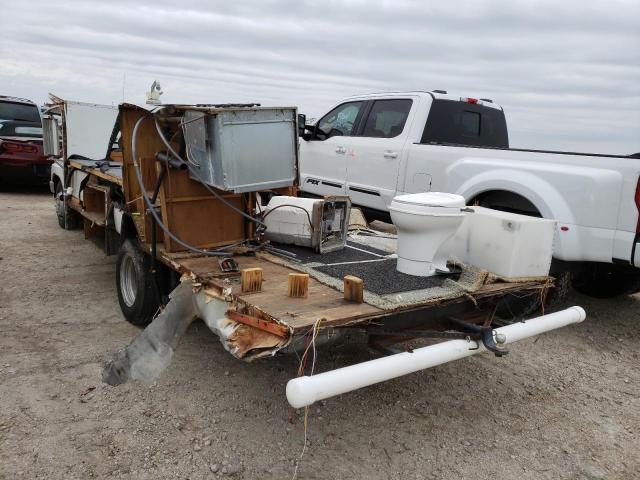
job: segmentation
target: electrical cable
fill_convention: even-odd
[[[229,208],[251,221],[256,223],[266,229],[266,226],[263,222],[241,210],[236,207],[219,194],[204,181],[200,175],[200,172],[193,168],[190,163],[183,159],[173,148],[168,142],[158,123],[157,119],[154,114],[154,120],[157,132],[164,144],[174,157],[186,165],[187,165],[188,169],[208,191]]]
[[[132,158],[137,180],[141,190],[142,196],[151,214],[156,222],[169,237],[177,243],[189,250],[208,256],[225,256],[229,253],[221,251],[229,246],[211,251],[200,249],[185,242],[180,239],[170,231],[162,221],[156,211],[154,206],[151,202],[143,182],[142,175],[137,160],[137,136],[138,130],[143,121],[150,115],[154,115],[152,111],[137,120],[133,129],[131,145],[132,147]]]
[[[275,206],[263,214],[262,219],[263,221],[270,213],[279,208],[284,207],[291,207],[303,210],[305,212],[312,232],[314,231],[314,227],[309,212],[303,207],[298,205],[288,204],[283,204]]]

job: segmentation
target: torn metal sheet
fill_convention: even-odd
[[[229,302],[219,297],[215,297],[198,287],[190,279],[186,279],[170,294],[170,301],[162,311],[128,347],[116,353],[113,359],[104,367],[102,376],[105,383],[116,385],[124,383],[131,379],[140,380],[149,383],[155,380],[172,361],[175,348],[190,325],[197,318],[201,318],[205,323],[219,338],[225,350],[238,358],[249,360],[262,356],[274,354],[276,350],[285,345],[289,340],[286,329],[277,324],[273,324],[272,333],[263,327],[257,328],[244,322],[238,322],[228,317],[226,313],[234,311]],[[260,320],[261,324],[267,324],[266,320]]]

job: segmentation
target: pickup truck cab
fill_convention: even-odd
[[[491,100],[456,96],[439,90],[431,92],[408,92],[373,94],[351,97],[339,103],[312,126],[307,126],[300,147],[300,188],[305,195],[350,195],[354,205],[361,206],[367,218],[389,220],[388,208],[394,195],[430,191],[450,192],[463,195],[467,203],[557,220],[558,224],[554,254],[554,273],[569,271],[574,273],[574,286],[584,293],[602,297],[638,291],[640,284],[640,161],[629,156],[591,154],[510,148],[504,110]]]

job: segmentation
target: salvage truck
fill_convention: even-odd
[[[447,192],[462,195],[468,204],[556,220],[557,225],[552,272],[557,279],[559,294],[566,292],[569,282],[582,293],[601,298],[637,292],[640,288],[640,162],[637,155],[609,155],[510,148],[504,109],[491,100],[455,95],[442,90],[402,92],[361,95],[348,98],[335,105],[313,125],[309,125],[300,146],[300,189],[304,195],[349,195],[370,219],[389,220],[389,207],[395,195],[430,191]]]
[[[85,237],[117,257],[115,278],[119,303],[125,320],[147,328],[105,366],[103,380],[114,385],[131,379],[152,380],[169,364],[178,340],[195,318],[202,319],[232,356],[248,361],[301,350],[305,360],[322,344],[327,348],[339,341],[361,340],[385,355],[366,362],[315,375],[305,375],[303,360],[299,375],[287,384],[287,399],[297,409],[319,400],[487,350],[501,358],[509,352],[505,346],[518,340],[584,320],[586,312],[578,306],[507,325],[494,316],[499,303],[508,296],[545,296],[554,279],[545,274],[511,279],[472,265],[455,264],[445,273],[424,277],[399,273],[393,238],[366,229],[350,230],[351,199],[345,195],[329,195],[316,199],[298,198],[298,143],[304,124],[293,107],[266,108],[256,104],[197,105],[161,105],[152,110],[129,104],[113,107],[66,101],[53,96],[44,123],[46,152],[56,158],[51,183],[61,228],[81,227]],[[437,343],[419,348],[403,348],[408,339],[431,338]],[[547,268],[551,261],[550,240]]]

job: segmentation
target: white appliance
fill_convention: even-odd
[[[507,278],[540,276],[548,275],[552,258],[556,221],[499,211],[481,207],[469,207],[470,212],[466,215],[462,224],[448,243],[447,248],[451,253],[451,258],[478,267]]]
[[[351,204],[348,196],[333,196],[320,199],[285,196],[274,196],[264,209],[263,220],[267,228],[265,237],[274,242],[309,247],[320,253],[325,253],[344,248],[346,244]]]
[[[416,276],[428,276],[435,275],[438,271],[447,272],[446,261],[450,254],[443,246],[454,234],[462,222],[465,216],[465,201],[463,197],[458,195],[438,192],[428,192],[396,196],[389,207],[392,220],[397,229],[398,239],[397,253],[398,257],[397,270],[404,273]]]

